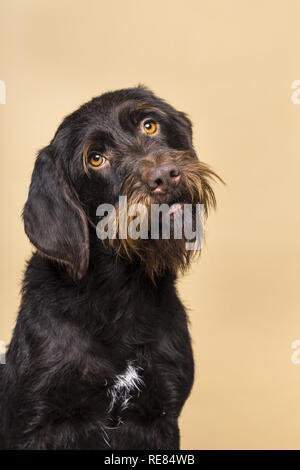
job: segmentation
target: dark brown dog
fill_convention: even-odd
[[[189,265],[191,254],[185,248],[184,239],[134,240],[130,238],[100,241],[95,230],[99,220],[96,214],[98,204],[109,203],[116,208],[118,233],[121,214],[118,202],[120,195],[127,196],[129,204],[143,203],[148,208],[154,203],[165,203],[175,210],[183,210],[183,204],[203,204],[206,211],[216,203],[209,181],[215,174],[197,159],[192,143],[192,126],[186,115],[178,111],[143,87],[138,87],[105,94],[87,103],[63,121],[50,144],[40,152],[36,161],[28,198],[24,210],[25,232],[37,250],[28,263],[23,286],[21,308],[2,374],[1,419],[2,438],[6,449],[179,449],[178,416],[191,389],[193,378],[193,360],[185,310],[177,296],[175,286],[176,273]]]

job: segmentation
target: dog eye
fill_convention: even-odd
[[[89,162],[92,166],[97,167],[101,166],[105,163],[107,159],[103,156],[100,154],[96,152],[93,152],[89,157]]]
[[[156,123],[152,120],[148,120],[143,123],[143,127],[146,133],[149,134],[154,134],[156,132],[157,128],[157,127]]]

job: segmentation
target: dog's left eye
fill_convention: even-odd
[[[154,134],[156,132],[157,128],[157,124],[152,120],[146,120],[143,124],[143,128],[146,133],[149,134]]]
[[[97,167],[101,166],[106,162],[106,158],[100,154],[96,152],[93,152],[89,157],[89,162],[92,166]]]

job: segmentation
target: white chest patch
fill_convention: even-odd
[[[133,396],[134,392],[140,393],[141,389],[140,389],[144,382],[140,375],[142,368],[137,366],[132,362],[128,361],[125,372],[116,376],[114,383],[108,391],[108,395],[110,398],[110,402],[108,411],[111,412],[113,409],[116,403],[120,404],[122,412],[128,407],[129,403]]]

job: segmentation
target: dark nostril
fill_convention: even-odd
[[[171,178],[175,178],[179,176],[179,171],[176,167],[176,169],[172,169],[170,172],[170,176]]]
[[[155,181],[156,186],[160,186],[163,185],[163,180],[161,178],[157,178]]]

